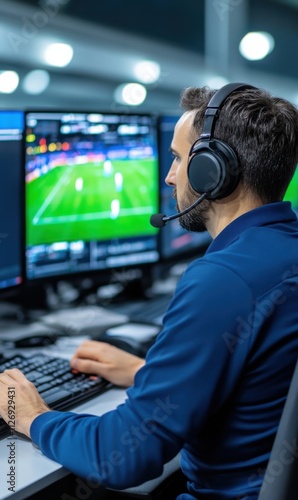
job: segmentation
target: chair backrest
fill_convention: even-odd
[[[258,500],[298,500],[298,361],[297,361],[284,408],[273,446],[267,466],[261,490],[259,495]]]

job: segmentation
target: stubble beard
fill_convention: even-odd
[[[179,220],[181,227],[188,231],[195,232],[202,232],[206,231],[206,224],[208,221],[208,214],[210,206],[210,202],[207,200],[203,200],[198,206],[193,209],[188,213],[180,217]],[[198,199],[199,195],[194,192],[192,192],[188,189],[184,194],[181,199],[180,203],[178,205],[177,197],[176,188],[173,193],[173,196],[176,200],[177,211],[181,211],[188,207],[192,204]]]

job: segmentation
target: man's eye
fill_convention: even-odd
[[[180,160],[179,156],[178,156],[173,153],[172,154],[172,160],[175,161],[179,161]]]

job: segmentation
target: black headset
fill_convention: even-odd
[[[194,142],[190,150],[189,157],[190,157],[187,169],[188,176],[191,187],[199,194],[206,194],[205,198],[211,200],[221,199],[231,194],[236,188],[239,182],[241,175],[241,170],[238,158],[234,150],[228,144],[213,137],[216,120],[225,101],[234,91],[242,89],[250,89],[257,88],[250,85],[242,83],[230,83],[218,90],[213,96],[209,102],[205,113],[201,136]]]

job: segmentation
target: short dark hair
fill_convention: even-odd
[[[244,188],[248,189],[256,195],[262,203],[270,203],[282,200],[295,171],[298,160],[298,109],[288,101],[278,97],[273,97],[266,91],[257,88],[234,91],[226,100],[215,125],[214,137],[227,143],[233,148],[239,159],[242,171],[241,181]],[[215,92],[207,87],[197,88],[190,87],[184,90],[181,96],[180,105],[184,111],[198,110],[193,120],[194,135],[193,140],[199,137],[202,129],[205,110],[211,98]]]

